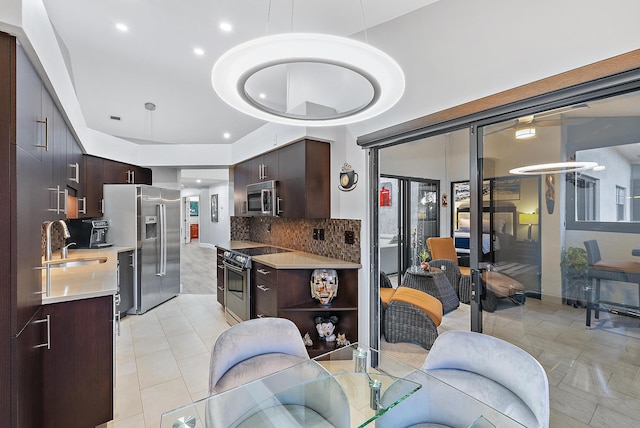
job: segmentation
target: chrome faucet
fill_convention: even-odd
[[[52,226],[57,223],[61,225],[63,229],[63,236],[65,239],[71,236],[68,230],[67,224],[62,220],[58,220],[54,221],[43,222],[46,226],[46,238],[45,243],[46,247],[45,254],[45,261],[50,261],[52,256],[52,249],[51,234]]]

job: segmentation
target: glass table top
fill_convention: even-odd
[[[433,388],[436,382],[439,388],[447,388],[468,398],[473,399],[438,380],[384,353],[356,343],[330,352],[246,384],[162,414],[161,428],[266,427],[304,427],[309,426],[364,427],[387,413],[402,412],[402,402],[424,387]],[[501,426],[520,426],[509,418],[477,401],[481,407],[477,410],[469,426],[480,427]],[[417,371],[421,376],[415,377]]]

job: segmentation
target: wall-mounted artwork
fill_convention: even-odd
[[[213,194],[215,195],[211,195],[211,221],[214,222],[218,222],[218,194]]]
[[[190,201],[190,206],[189,204],[190,210],[190,216],[199,216],[199,212],[198,201]]]

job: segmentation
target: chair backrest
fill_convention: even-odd
[[[253,357],[264,354],[275,353],[287,354],[309,359],[307,351],[297,326],[289,319],[268,317],[249,320],[235,325],[224,331],[217,339],[212,350],[210,365],[210,385],[216,385],[225,373],[234,366],[241,362]]]
[[[458,264],[458,260],[457,255],[455,249],[453,238],[449,237],[428,237],[427,240],[427,245],[431,254],[431,259],[446,259],[451,260]]]
[[[472,372],[497,382],[514,393],[529,407],[541,426],[549,426],[549,389],[547,375],[540,363],[528,353],[516,346],[503,340],[484,334],[466,331],[452,331],[443,332],[435,341],[421,370],[455,369]]]
[[[601,257],[597,240],[588,240],[583,242],[586,248],[587,254],[587,260],[589,267],[595,264],[601,260]]]

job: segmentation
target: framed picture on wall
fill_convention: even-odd
[[[199,216],[198,201],[190,201],[189,206],[190,212],[190,216]]]
[[[218,222],[218,194],[215,194],[211,195],[211,221],[214,222]]]

